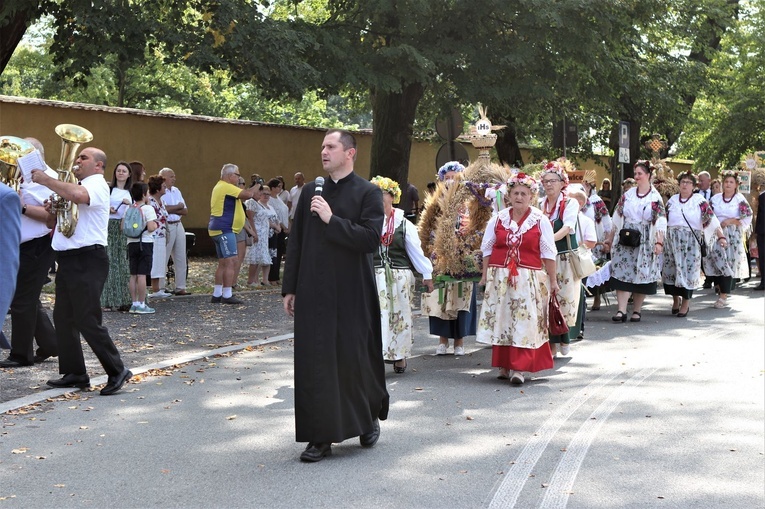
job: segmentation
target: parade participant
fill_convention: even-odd
[[[218,266],[215,273],[213,294],[210,303],[243,304],[242,300],[232,295],[232,288],[237,276],[236,271],[238,256],[236,234],[241,231],[245,223],[245,212],[239,201],[243,202],[253,197],[257,191],[256,186],[246,190],[241,189],[237,186],[240,176],[238,166],[228,163],[223,165],[220,174],[220,179],[212,191],[211,200],[211,213],[208,228],[208,233],[215,244],[218,261]]]
[[[294,317],[295,395],[296,442],[309,442],[300,459],[307,462],[316,462],[331,454],[331,444],[358,436],[363,447],[375,446],[380,434],[379,420],[387,419],[389,400],[385,382],[379,307],[371,255],[379,246],[384,214],[380,189],[355,173],[356,141],[348,132],[329,129],[323,141],[321,155],[322,165],[328,176],[319,195],[315,183],[306,184],[297,203],[287,251],[283,281],[283,301],[285,312]]]
[[[398,183],[386,177],[376,176],[370,181],[383,191],[383,203],[385,216],[380,246],[374,256],[376,283],[380,302],[382,331],[382,351],[384,361],[393,363],[394,373],[404,373],[407,366],[406,358],[411,354],[413,344],[412,295],[415,281],[412,268],[422,275],[423,282],[429,291],[433,291],[432,274],[432,264],[423,252],[416,228],[405,216],[405,210],[392,207],[400,201],[401,191]]]
[[[713,284],[719,286],[719,297],[713,306],[719,310],[727,306],[727,298],[733,288],[735,280],[747,278],[748,265],[744,245],[745,232],[749,229],[752,221],[753,212],[745,197],[738,190],[739,181],[738,172],[731,170],[721,171],[721,176],[723,180],[723,192],[717,195],[712,196],[710,203],[721,225],[724,237],[714,244],[704,262],[704,266],[707,276],[712,278]]]
[[[173,294],[178,295],[189,295],[186,290],[187,256],[186,233],[182,222],[183,216],[188,215],[188,208],[181,192],[176,185],[176,174],[171,168],[163,168],[159,173],[165,180],[166,188],[165,193],[161,197],[161,201],[167,211],[165,269],[172,257],[174,269],[174,287]]]
[[[439,336],[439,343],[436,350],[436,355],[446,355],[449,347],[449,339],[453,338],[453,352],[456,357],[464,355],[464,338],[469,335],[476,335],[476,284],[469,282],[447,282],[438,291],[423,295],[423,313],[429,317],[429,334]],[[465,167],[457,161],[452,161],[442,165],[437,174],[439,182],[444,186],[448,187],[455,184],[457,176],[465,171]],[[472,232],[467,232],[468,218],[468,209],[463,204],[459,208],[454,226],[459,238]],[[434,236],[434,232],[424,232],[420,230],[421,243],[423,234]],[[433,249],[432,257],[437,258],[437,255]],[[429,238],[428,243],[433,243]]]
[[[672,314],[682,318],[688,316],[693,290],[700,284],[702,255],[701,242],[708,244],[707,240],[717,236],[723,245],[726,241],[720,228],[720,224],[708,202],[701,193],[692,193],[697,179],[691,172],[683,172],[678,177],[680,192],[670,198],[666,205],[667,215],[667,231],[664,249],[662,272],[662,278],[665,295],[673,295]]]
[[[595,172],[590,170],[585,172],[585,174],[582,186],[587,197],[587,201],[580,212],[594,222],[597,241],[592,250],[593,258],[597,261],[604,261],[609,257],[603,250],[603,243],[606,239],[612,227],[612,223],[609,210],[609,206],[597,191],[595,183]],[[607,285],[602,285],[591,289],[593,296],[593,302],[591,310],[595,311],[600,309],[601,301],[601,295],[607,292],[609,289]],[[608,201],[610,204],[610,182],[608,182]],[[604,185],[607,181],[605,178]]]
[[[130,164],[120,160],[115,167],[110,187],[110,217],[109,215],[107,254],[109,258],[109,271],[101,298],[101,305],[107,310],[117,310],[124,311],[129,310],[131,303],[131,298],[128,288],[128,282],[130,274],[127,256],[127,247],[126,238],[121,229],[121,221],[127,209],[132,203],[130,188],[132,184]]]
[[[12,332],[10,353],[7,359],[0,362],[0,367],[13,368],[32,365],[58,355],[56,335],[53,325],[40,300],[41,291],[47,280],[48,270],[54,260],[55,254],[51,245],[50,227],[46,224],[50,217],[44,206],[45,201],[49,199],[52,192],[46,187],[31,181],[20,184],[21,208],[21,235],[18,260],[18,273],[13,275],[16,279],[16,288],[10,308]],[[40,152],[40,157],[44,162],[44,148],[38,140],[33,138],[25,138]],[[46,167],[44,172],[53,178],[57,178],[56,171]],[[39,348],[35,353],[34,344],[35,339]]]
[[[540,203],[540,207],[553,225],[554,237],[557,250],[556,268],[557,274],[557,283],[560,289],[557,295],[561,311],[570,329],[568,333],[549,337],[552,354],[556,354],[558,343],[561,355],[569,355],[571,337],[577,338],[581,328],[581,320],[577,320],[581,293],[581,279],[575,278],[568,256],[576,256],[571,252],[578,247],[575,232],[579,208],[576,201],[570,199],[564,191],[569,183],[567,169],[574,170],[573,165],[563,157],[555,161],[544,163],[539,179],[544,187],[545,196]]]
[[[594,259],[592,251],[597,245],[597,235],[595,222],[586,215],[583,211],[588,207],[589,203],[584,190],[575,189],[569,192],[569,197],[573,199],[578,203],[579,209],[575,231],[577,245],[586,247],[590,256]],[[587,309],[586,310],[585,285],[587,278],[582,279],[580,299],[577,321],[582,325],[576,338],[578,340],[584,339],[585,322]],[[599,290],[607,285],[602,285],[594,288]]]
[[[525,383],[524,372],[536,372],[554,367],[548,340],[548,307],[550,295],[559,291],[556,275],[556,250],[552,226],[541,210],[530,205],[536,199],[537,181],[521,171],[511,177],[507,183],[509,191],[505,201],[510,205],[491,218],[487,224],[482,243],[483,261],[483,274],[480,284],[487,285],[478,325],[477,342],[492,345],[492,366],[499,368],[499,379],[508,379],[515,384]]]
[[[647,161],[642,160],[635,163],[634,170],[636,186],[630,189],[620,198],[613,215],[613,228],[608,238],[604,243],[604,251],[612,252],[610,285],[617,293],[618,312],[611,319],[616,322],[639,322],[645,296],[656,294],[657,282],[661,275],[661,259],[659,255],[663,252],[667,221],[663,199],[657,190],[652,186],[651,177],[654,167]],[[632,293],[634,307],[631,318],[627,314],[627,305]],[[635,238],[634,245],[626,244],[628,238]]]
[[[0,248],[4,254],[5,262],[0,265],[0,316],[5,317],[14,295],[16,286],[16,282],[19,266],[19,250],[21,234],[21,204],[18,194],[11,188],[4,183],[0,182],[0,215],[3,219],[0,223]]]
[[[33,169],[32,176],[33,181],[47,187],[64,199],[79,205],[79,223],[70,238],[55,228],[51,245],[58,255],[58,268],[56,280],[56,297],[53,315],[59,354],[59,371],[63,378],[48,380],[47,385],[54,387],[90,387],[90,379],[87,374],[80,337],[82,335],[97,357],[108,376],[107,384],[100,391],[101,395],[110,395],[119,391],[133,374],[125,367],[119,353],[102,321],[100,298],[108,271],[108,257],[106,250],[109,213],[109,188],[103,176],[106,159],[104,152],[94,147],[87,147],[81,151],[72,170],[79,183],[64,182],[51,177],[43,171]]]

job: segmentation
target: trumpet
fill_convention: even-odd
[[[34,146],[29,141],[13,136],[0,136],[0,181],[4,183],[18,192],[21,178],[21,172],[18,167],[17,159],[35,150]]]
[[[93,138],[92,133],[86,129],[72,124],[62,124],[55,127],[55,132],[62,140],[62,147],[60,161],[57,169],[58,179],[63,182],[78,183],[74,173],[80,167],[73,164],[79,144],[90,142]],[[78,205],[54,193],[50,197],[52,211],[57,217],[57,230],[67,237],[71,237],[74,233],[78,222]]]

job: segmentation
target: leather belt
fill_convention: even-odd
[[[56,254],[59,256],[72,256],[80,254],[85,252],[105,249],[105,246],[96,244],[97,245],[85,246],[80,248],[68,250],[60,251]]]

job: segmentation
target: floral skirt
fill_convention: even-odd
[[[661,278],[662,260],[653,253],[654,246],[650,236],[650,225],[642,223],[626,223],[623,228],[632,228],[641,231],[641,244],[636,247],[624,246],[617,242],[613,249],[610,271],[613,279],[619,281],[611,283],[615,289],[623,290],[633,285],[635,289],[643,289],[643,285],[649,285],[644,288],[652,287],[655,294],[656,281]],[[621,285],[617,282],[626,283],[629,285]]]
[[[259,235],[257,242],[253,242],[253,245],[249,246],[247,249],[245,260],[248,265],[271,265],[272,261],[268,245],[268,240]]]
[[[699,286],[701,275],[701,250],[696,238],[702,239],[703,232],[698,230],[693,231],[686,227],[669,227],[665,241],[662,271],[662,280],[665,286],[682,288],[692,290]]]
[[[413,345],[413,331],[411,303],[414,286],[414,277],[410,269],[394,269],[376,268],[375,273],[381,314],[383,359],[387,361],[401,360],[410,356]]]
[[[730,225],[722,228],[728,243],[726,247],[720,246],[719,242],[714,242],[707,257],[705,258],[704,263],[705,274],[708,276],[724,276],[742,279],[748,277],[748,264],[744,247],[744,241],[741,228],[734,225]]]
[[[101,296],[101,307],[129,308],[132,303],[128,286],[130,274],[126,238],[121,229],[121,220],[110,219],[108,223],[107,252],[109,260],[109,272]]]
[[[499,267],[489,267],[487,275],[486,288],[482,307],[479,315],[476,341],[480,343],[530,349],[536,349],[546,345],[548,338],[548,326],[549,282],[546,274],[543,270],[518,269],[519,275],[515,277],[515,285],[508,283],[509,269]]]
[[[568,257],[573,256],[569,251],[557,254],[556,267],[557,282],[560,289],[557,295],[561,311],[564,316],[569,327],[576,325],[580,299],[582,294],[581,289],[581,279],[575,278]]]

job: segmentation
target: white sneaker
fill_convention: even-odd
[[[155,313],[155,309],[148,306],[145,303],[140,306],[136,307],[135,312],[135,314],[153,314]]]
[[[560,351],[561,355],[566,356],[569,354],[570,349],[570,345],[568,344],[560,344]]]
[[[154,298],[164,298],[172,296],[173,295],[163,289],[156,292],[150,294],[149,297]]]
[[[447,345],[443,344],[439,344],[436,350],[436,355],[446,355],[447,351]]]
[[[511,377],[510,380],[512,384],[520,385],[524,383],[524,378],[521,372],[513,372]]]
[[[464,348],[463,346],[455,346],[454,349],[454,355],[457,356],[464,356],[465,353]]]

